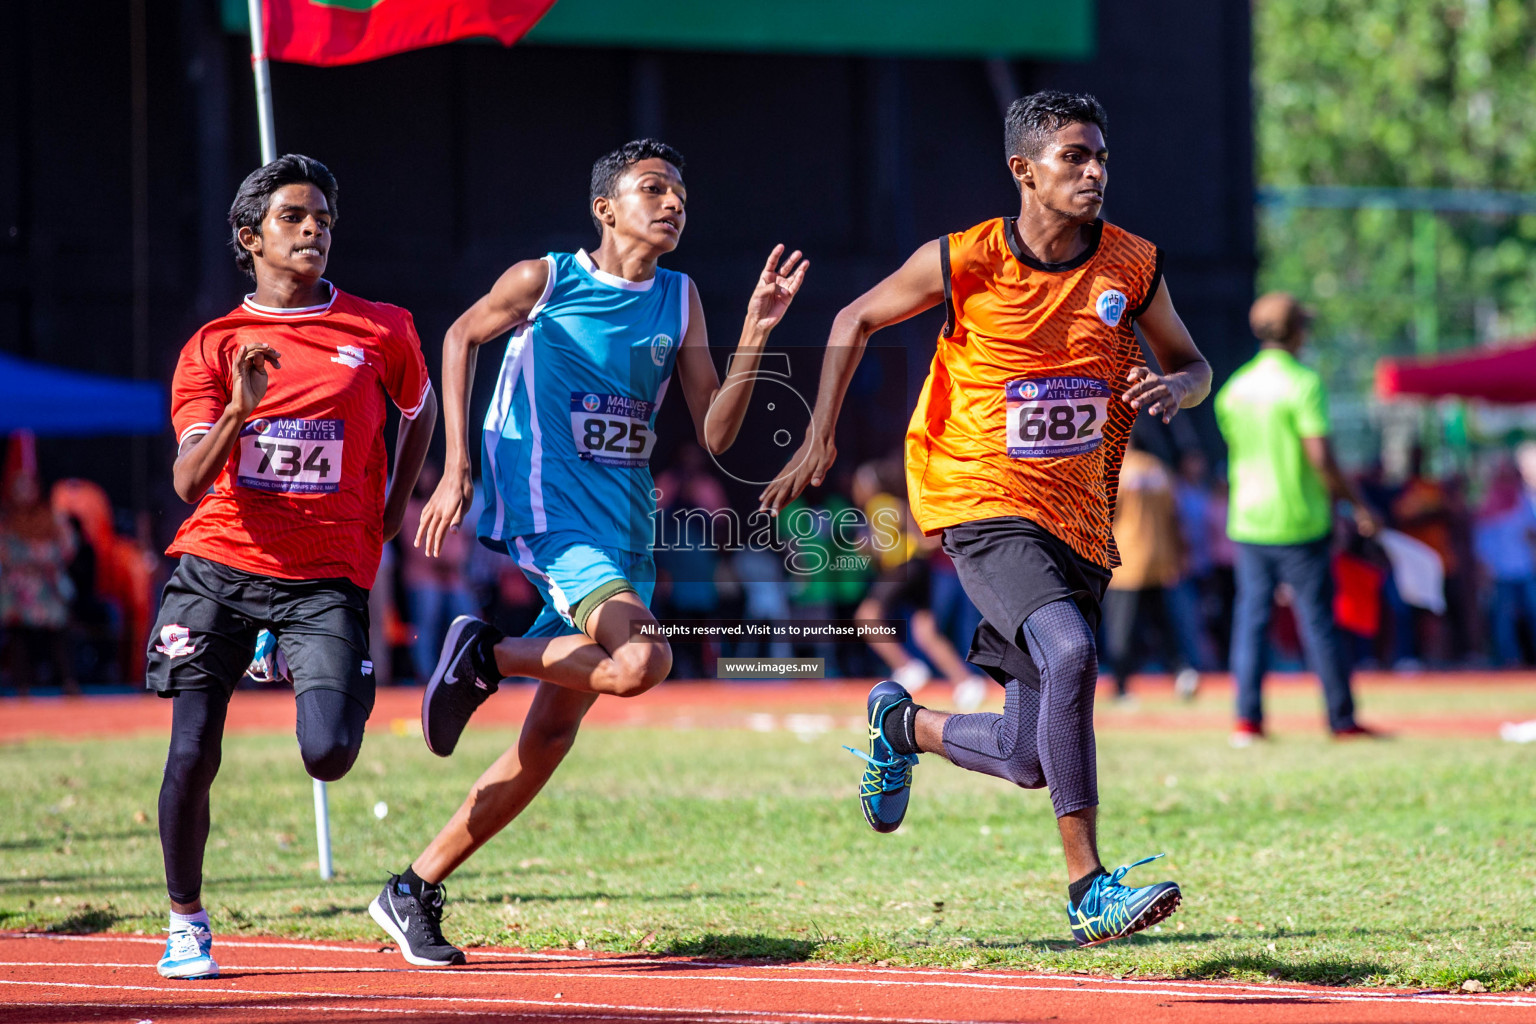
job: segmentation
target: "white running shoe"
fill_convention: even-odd
[[[165,978],[186,980],[219,978],[219,966],[211,957],[212,936],[210,930],[199,924],[192,924],[170,930],[165,952],[157,965],[158,973]]]
[[[1186,667],[1177,673],[1174,680],[1174,693],[1180,698],[1187,701],[1195,698],[1200,682],[1200,674],[1194,667]]]
[[[927,664],[915,657],[892,672],[891,678],[900,685],[910,694],[914,694],[923,688],[932,678],[932,673]]]
[[[251,663],[244,673],[255,682],[264,685],[292,685],[292,678],[286,657],[270,631],[263,629],[258,633]]]
[[[959,712],[973,712],[982,706],[989,694],[991,687],[991,680],[979,675],[970,675],[955,684],[952,696],[952,704]]]
[[[1536,720],[1519,723],[1506,722],[1500,725],[1500,738],[1506,742],[1524,743],[1531,743],[1536,742]]]

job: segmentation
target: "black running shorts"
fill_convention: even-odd
[[[1027,518],[1008,516],[963,523],[943,530],[943,548],[953,561],[962,586],[983,617],[973,639],[967,660],[1005,686],[1011,677],[1039,691],[1039,671],[1030,657],[1020,629],[1028,616],[1045,605],[1065,598],[1075,602],[1091,630],[1097,632],[1101,617],[1100,604],[1111,575],[1111,571],[1077,555],[1066,543]]]
[[[230,695],[251,661],[257,633],[264,627],[273,633],[290,667],[296,694],[313,689],[336,689],[354,698],[371,712],[374,702],[375,680],[369,654],[368,592],[345,578],[289,580],[250,573],[193,555],[184,555],[165,587],[148,648],[147,688],[169,698],[182,690],[215,690]]]

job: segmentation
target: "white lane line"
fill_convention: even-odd
[[[488,1006],[529,1006],[549,1008],[575,1008],[663,1015],[669,1012],[665,1007],[581,1002],[570,1000],[549,1000],[473,997],[459,995],[423,996],[378,993],[366,994],[224,988],[212,988],[203,983],[190,983],[199,994],[300,998],[346,1001],[474,1004]],[[963,1018],[919,1018],[816,1013],[796,1011],[768,1011],[678,1007],[675,1013],[717,1020],[727,1017],[734,1021],[784,1020],[869,1022],[873,1024],[989,1024],[989,1022]],[[21,981],[0,979],[0,985],[87,990],[168,992],[168,986],[110,985],[66,982]],[[224,1009],[241,1009],[244,1003],[221,1004]],[[155,1004],[163,1008],[175,1008],[179,1003]]]
[[[686,970],[730,970],[760,972],[852,973],[861,976],[854,979],[776,978],[737,976],[722,980],[764,982],[874,984],[904,987],[946,987],[1008,991],[1075,991],[1086,985],[1119,992],[1141,990],[1160,995],[1225,996],[1236,992],[1267,998],[1298,997],[1354,1001],[1489,1003],[1489,998],[1464,994],[1313,988],[1213,981],[1114,979],[1100,976],[1049,974],[1027,975],[945,971],[940,969],[862,968],[853,966],[790,964],[748,964],[678,959],[613,957],[509,952],[504,955],[517,959],[609,965],[620,969],[641,966],[672,966],[679,972],[671,975],[576,972],[541,972],[534,974],[490,968],[450,973],[471,973],[476,975],[563,978],[611,978],[629,980],[707,980],[680,973]],[[349,952],[380,955],[374,950],[290,942],[221,939],[219,944],[227,946]],[[381,968],[336,968],[317,965],[301,965],[293,967],[241,967],[245,970],[273,970],[438,974],[443,969]],[[12,933],[6,937],[44,938],[68,941],[122,941],[159,944],[162,940],[149,937],[123,936],[57,936],[34,933]],[[1536,997],[1502,992],[1493,997],[1504,1001],[1498,1005],[1536,1006]],[[940,982],[895,981],[890,978],[907,975],[948,979]],[[142,964],[82,964],[78,966],[121,966],[149,968]],[[39,962],[17,962],[6,966],[50,966]],[[1052,986],[1049,982],[1068,982],[1072,987]]]
[[[1244,997],[1257,1000],[1283,1001],[1301,998],[1327,1003],[1391,1003],[1448,1004],[1469,1007],[1474,1006],[1531,1007],[1531,1000],[1499,995],[1473,997],[1466,995],[1432,994],[1408,994],[1384,999],[1374,995],[1341,993],[1336,995],[1312,990],[1290,991],[1263,990],[1241,993]],[[485,1003],[491,1005],[575,1005],[627,1010],[660,1009],[606,1004],[581,1004],[564,1001],[545,1001],[456,996],[333,993],[210,988],[198,982],[198,991],[224,994],[302,996],[331,999],[375,999]],[[1088,991],[1076,986],[1056,985],[1005,986],[956,983],[947,987],[987,990],[1011,994],[1052,992],[1092,996],[1100,994],[1182,997],[1194,1001],[1231,998],[1232,991],[1194,991],[1145,987],[1102,988]],[[474,972],[451,972],[473,977],[488,976],[516,977],[523,980],[559,977],[574,980],[659,980],[655,976],[572,973],[530,975],[520,972],[478,971]],[[0,985],[149,991],[166,992],[166,987],[98,985],[79,983],[0,979]],[[949,1020],[935,1021],[919,1018],[844,1017],[821,1014],[787,1012],[783,1015],[807,1019],[886,1020],[908,1024],[953,1024]],[[722,982],[757,981],[805,981],[815,983],[815,979],[757,979],[734,977],[717,979]],[[755,1011],[721,1009],[691,1011],[744,1015]],[[706,979],[682,977],[663,977],[659,979],[695,982]],[[397,973],[439,973],[401,970]]]
[[[888,982],[880,978],[808,978],[684,973],[684,966],[669,974],[584,971],[521,971],[490,969],[447,972],[477,977],[505,977],[523,980],[554,979],[597,981],[712,983],[748,983],[822,985],[865,985],[908,988],[936,988],[1014,993],[1057,992],[1176,995],[1194,999],[1230,998],[1235,995],[1273,1000],[1303,998],[1319,1001],[1450,1003],[1469,1006],[1474,1000],[1466,994],[1430,993],[1353,992],[1212,983],[1169,983],[1159,989],[1154,982],[1112,983],[1124,986],[1086,990],[1070,976],[1045,979],[1012,978],[961,980]],[[221,965],[229,970],[309,973],[443,974],[443,969],[397,968],[330,968],[313,965],[252,967],[226,964]],[[1536,1006],[1536,998],[1512,994],[1497,994],[1475,999],[1477,1005]],[[81,967],[122,967],[151,969],[143,964],[77,964]],[[0,966],[38,966],[34,961]],[[50,962],[42,966],[64,966]]]
[[[441,973],[440,969],[395,968],[375,967],[352,967],[321,965],[234,965],[227,962],[221,962],[221,968],[232,971],[255,972],[316,973],[375,973],[424,974]],[[156,970],[156,965],[139,962],[71,962],[50,960],[46,961],[0,961],[0,967],[61,968],[99,968]],[[530,977],[536,977],[544,975],[524,975]]]
[[[207,1012],[278,1011],[313,1013],[369,1013],[396,1016],[430,1014],[437,1019],[443,1016],[471,1017],[475,1019],[500,1018],[543,1021],[550,1020],[546,1013],[529,1011],[483,1010],[469,1011],[455,1010],[334,1006],[257,1005],[253,1004],[124,1003],[118,1002],[108,1003],[12,1001],[9,1006],[61,1009],[115,1009],[197,1011]],[[622,1015],[583,1013],[562,1015],[562,1020],[608,1020],[628,1022],[655,1022],[659,1024],[718,1024],[718,1016],[683,1016],[672,1014],[662,1016],[628,1013]],[[781,1018],[763,1016],[758,1018],[737,1018],[744,1024],[773,1024]]]
[[[66,942],[118,942],[163,945],[166,940],[162,937],[122,935],[75,935],[27,932],[0,932],[0,939],[39,940]],[[220,946],[306,950],[374,955],[378,955],[377,948],[364,948],[301,942],[250,940],[218,936],[217,941]],[[389,939],[381,939],[377,945],[394,945]]]

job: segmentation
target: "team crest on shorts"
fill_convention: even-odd
[[[170,658],[185,656],[195,653],[196,648],[190,641],[190,630],[185,626],[178,624],[170,624],[163,627],[160,634],[162,642],[156,646],[156,650]]]
[[[1102,293],[1097,299],[1095,308],[1098,316],[1107,326],[1114,327],[1119,323],[1128,303],[1128,299],[1124,293],[1116,289],[1109,289]]]

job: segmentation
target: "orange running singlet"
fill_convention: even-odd
[[[1058,537],[1084,558],[1111,569],[1119,562],[1110,528],[1119,470],[1135,411],[1119,398],[1127,386],[1126,373],[1145,362],[1131,323],[1149,307],[1161,277],[1161,252],[1149,242],[1100,220],[1090,226],[1089,247],[1072,261],[1051,265],[1029,258],[1019,247],[1011,218],[1001,218],[946,237],[943,255],[947,321],[906,435],[909,500],[918,525],[928,534],[964,522],[1000,516],[1025,516]]]

